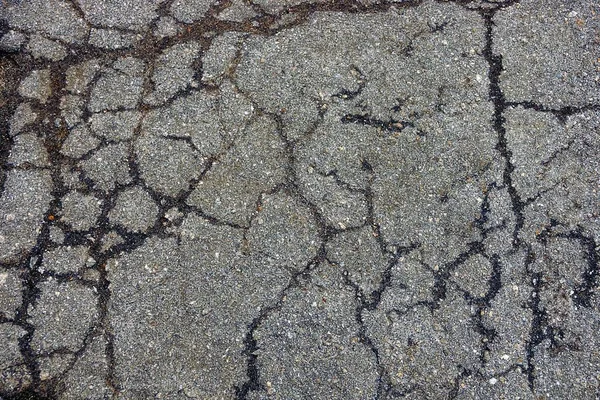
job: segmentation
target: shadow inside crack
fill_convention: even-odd
[[[53,400],[56,399],[52,396],[47,396],[39,393],[37,389],[33,388],[28,388],[23,390],[7,394],[3,393],[0,393],[0,400]]]

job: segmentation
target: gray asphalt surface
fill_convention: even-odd
[[[600,4],[593,0],[395,0],[0,0],[0,399],[600,399]]]

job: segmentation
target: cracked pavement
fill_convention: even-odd
[[[0,399],[592,399],[600,397],[600,4],[587,0],[0,0]]]

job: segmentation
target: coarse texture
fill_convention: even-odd
[[[599,5],[587,0],[0,0],[0,399],[377,399],[590,399],[600,397],[600,100]]]

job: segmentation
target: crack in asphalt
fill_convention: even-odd
[[[107,364],[105,381],[113,399],[123,395],[125,388],[117,373],[116,338],[110,316],[113,293],[107,263],[142,246],[151,237],[181,239],[175,230],[188,215],[197,215],[211,225],[240,231],[247,246],[247,233],[255,224],[265,196],[283,193],[307,208],[316,225],[319,240],[317,254],[291,275],[283,289],[262,307],[245,328],[242,355],[245,359],[245,379],[232,387],[236,399],[246,399],[253,392],[268,392],[258,361],[260,344],[255,334],[268,318],[281,311],[285,297],[318,267],[326,262],[343,269],[343,285],[353,290],[353,311],[359,342],[373,354],[377,370],[376,399],[403,397],[420,389],[417,384],[401,388],[394,385],[381,348],[369,332],[364,313],[379,310],[383,295],[392,287],[393,270],[405,256],[420,248],[423,243],[412,237],[408,246],[396,246],[394,238],[386,237],[376,217],[374,182],[379,172],[377,162],[369,156],[361,156],[359,169],[368,176],[365,188],[346,181],[337,167],[321,168],[315,162],[311,166],[320,176],[330,178],[345,191],[365,197],[366,218],[361,226],[337,229],[328,222],[321,207],[307,196],[299,182],[298,142],[312,137],[327,115],[329,103],[318,100],[318,117],[302,139],[287,138],[282,115],[270,111],[237,86],[237,69],[244,56],[244,38],[238,42],[234,56],[223,77],[232,84],[235,92],[251,104],[256,116],[264,116],[273,121],[284,149],[284,180],[258,194],[247,224],[228,221],[187,202],[207,175],[237,144],[238,138],[233,139],[217,152],[203,155],[202,170],[176,195],[164,194],[146,181],[134,143],[145,135],[143,123],[152,111],[169,109],[179,100],[201,91],[221,93],[221,86],[202,82],[203,66],[199,55],[192,65],[194,86],[188,82],[156,106],[143,101],[158,85],[153,79],[157,56],[173,45],[194,40],[200,44],[200,54],[207,52],[216,37],[225,32],[239,32],[265,38],[302,26],[316,13],[376,14],[395,9],[419,7],[427,2],[416,0],[399,3],[384,1],[370,3],[352,0],[291,5],[279,13],[268,13],[259,3],[248,2],[257,16],[240,23],[219,19],[218,15],[232,5],[233,1],[223,1],[211,6],[201,20],[185,25],[172,37],[159,38],[145,32],[138,43],[128,48],[108,51],[85,44],[54,40],[69,49],[64,59],[51,63],[19,53],[2,51],[0,68],[10,71],[13,89],[6,96],[0,112],[0,193],[4,193],[8,173],[12,171],[49,170],[52,183],[51,199],[34,246],[16,261],[1,262],[3,269],[19,271],[22,286],[21,301],[12,319],[0,314],[0,323],[20,327],[25,333],[18,340],[19,351],[31,382],[16,391],[0,393],[1,398],[58,398],[61,394],[61,379],[72,370],[93,341],[101,337],[105,341],[104,355]],[[498,337],[497,329],[486,325],[482,314],[490,309],[504,287],[505,269],[503,255],[487,249],[488,238],[499,230],[512,229],[510,253],[526,252],[523,268],[529,280],[530,294],[526,306],[533,315],[525,348],[525,363],[515,363],[492,377],[504,377],[520,368],[524,370],[530,391],[536,393],[536,348],[548,339],[552,348],[573,349],[574,345],[562,343],[563,329],[552,325],[541,298],[544,288],[544,273],[531,269],[537,255],[524,237],[528,207],[555,187],[542,189],[533,197],[524,199],[516,187],[514,152],[507,136],[506,111],[518,108],[554,115],[563,126],[572,115],[600,112],[599,104],[554,108],[531,101],[508,101],[502,89],[503,55],[494,52],[495,28],[494,18],[497,12],[515,6],[519,1],[452,1],[480,15],[484,29],[484,41],[481,56],[487,64],[488,96],[492,106],[491,124],[497,139],[495,147],[503,163],[502,182],[488,182],[478,213],[471,222],[480,237],[464,244],[464,250],[437,269],[420,260],[432,274],[431,300],[419,300],[410,307],[424,306],[433,314],[438,311],[451,290],[457,291],[472,308],[471,317],[473,329],[481,338],[479,360],[483,368],[488,362],[485,357]],[[127,56],[144,61],[142,89],[135,110],[142,112],[131,138],[123,141],[98,137],[98,144],[77,158],[60,153],[70,130],[62,119],[61,98],[66,92],[67,69],[77,63],[100,58],[101,67],[91,76],[84,92],[76,95],[86,104],[90,104],[93,88],[100,82],[106,71],[115,71],[111,65]],[[50,279],[62,283],[72,282],[95,291],[97,314],[82,340],[82,344],[75,352],[64,346],[40,353],[31,346],[37,327],[29,320],[41,293],[39,284]],[[35,69],[50,69],[51,95],[44,106],[33,104],[33,111],[51,122],[35,127],[48,155],[49,165],[40,167],[27,163],[12,165],[8,160],[16,141],[10,133],[10,117],[21,101],[16,93],[16,83]],[[336,235],[368,228],[381,254],[389,259],[380,274],[378,286],[369,293],[351,278],[348,269],[330,259],[327,247]],[[576,307],[592,309],[600,273],[598,240],[581,226],[572,227],[553,219],[535,239],[544,246],[549,238],[560,238],[578,244],[586,264],[571,297]],[[88,246],[93,265],[89,268],[98,272],[97,280],[86,279],[78,272],[60,273],[42,270],[45,252],[58,247],[51,239],[51,228],[59,228],[65,231],[63,246]],[[122,192],[135,187],[142,188],[159,210],[146,231],[136,232],[112,221],[109,216]],[[69,224],[59,220],[62,198],[72,189],[66,181],[65,170],[76,173],[80,187],[76,190],[101,200],[100,212],[92,228],[75,232]],[[82,163],[92,160],[99,150],[112,148],[119,143],[125,143],[127,182],[114,181],[111,189],[100,188]],[[413,127],[419,137],[427,138],[429,132],[420,129],[417,121],[382,117],[367,113],[345,113],[337,120],[344,125],[352,124],[396,134]],[[452,273],[475,256],[483,256],[492,266],[484,295],[476,295],[452,282]],[[491,193],[508,192],[514,224],[487,225],[492,221]],[[331,95],[332,101],[354,101],[364,95],[368,72],[351,65],[358,84],[357,89],[342,89]],[[74,356],[58,376],[46,380],[41,377],[40,359],[60,355]],[[447,398],[457,398],[466,379],[490,375],[459,364]],[[176,143],[184,143],[196,153],[201,154],[200,144],[190,137],[171,132],[163,137]],[[175,0],[168,0],[159,6],[151,25],[168,16]],[[541,162],[544,166],[552,164],[560,153],[572,150],[573,138]],[[76,0],[68,0],[68,4],[88,27],[102,28],[87,21],[85,12]],[[444,34],[453,26],[447,22],[428,22],[430,34]],[[80,125],[87,124],[95,113],[85,106],[81,110]],[[414,56],[416,37],[410,39],[403,51],[406,57]],[[109,233],[116,233],[121,242],[104,247]],[[442,96],[446,88],[440,86],[436,111],[443,112]],[[175,208],[183,215],[173,222],[166,214]],[[392,111],[400,112],[407,100],[400,99]],[[400,316],[408,312],[392,308],[386,311]],[[111,112],[132,110],[127,106],[117,106]],[[252,117],[239,129],[244,132],[252,121]],[[448,194],[443,194],[439,202],[448,202]],[[116,32],[129,33],[127,29],[113,28]],[[29,30],[14,28],[17,32],[29,34]],[[0,32],[8,31],[9,27],[1,25]]]

